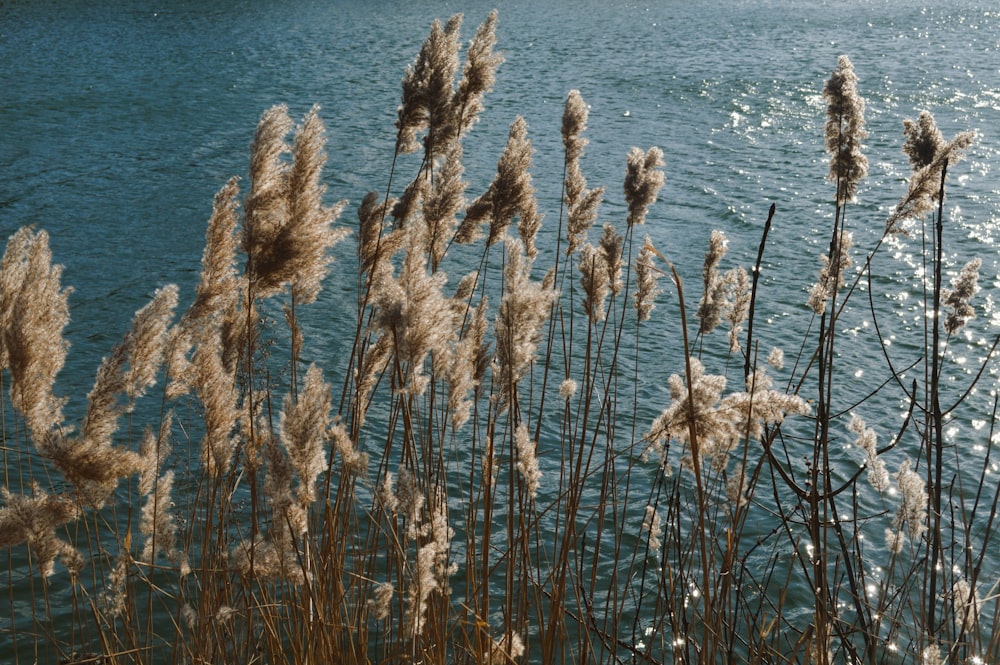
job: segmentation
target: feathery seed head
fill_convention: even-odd
[[[941,647],[937,642],[933,642],[921,651],[920,658],[920,665],[944,665],[945,660],[941,653]]]
[[[542,474],[540,470],[536,452],[537,443],[529,438],[527,425],[521,421],[515,431],[515,445],[517,453],[517,468],[524,483],[528,495],[532,500],[536,500]]]
[[[927,528],[927,491],[923,478],[916,472],[911,470],[911,463],[909,459],[905,459],[895,475],[902,500],[895,517],[894,526],[898,529],[905,526],[910,539],[914,541],[919,540]]]
[[[873,488],[881,493],[889,490],[890,475],[884,461],[878,456],[877,445],[877,437],[874,430],[867,427],[864,421],[857,415],[853,415],[847,429],[858,436],[854,444],[865,452],[868,471],[867,477]]]
[[[387,513],[393,515],[397,513],[399,506],[399,500],[393,488],[394,480],[394,474],[390,471],[386,471],[384,475],[383,480],[378,489],[378,496],[383,509]]]
[[[851,232],[842,230],[834,236],[832,246],[832,258],[822,254],[818,282],[811,288],[808,303],[815,313],[821,315],[825,312],[829,300],[845,284],[845,274],[853,263],[849,252],[853,246],[853,236]]]
[[[251,191],[245,206],[242,247],[248,258],[247,273],[255,298],[267,297],[290,285],[298,301],[306,305],[316,299],[330,260],[329,249],[346,235],[346,229],[333,229],[331,225],[346,205],[343,201],[332,207],[326,207],[321,203],[325,188],[321,181],[322,169],[325,162],[325,129],[315,106],[296,130],[294,145],[290,146],[284,138],[293,125],[285,107],[272,107],[262,118],[254,144],[251,162]],[[287,152],[292,156],[289,164],[283,157]]]
[[[493,51],[496,41],[496,28],[498,13],[494,8],[479,27],[467,50],[466,59],[462,78],[458,85],[453,106],[458,116],[455,120],[460,136],[474,125],[483,109],[483,97],[493,89],[496,71],[504,59],[502,55]]]
[[[651,311],[655,308],[655,297],[663,292],[658,286],[658,280],[662,273],[655,266],[655,255],[648,235],[637,257],[635,267],[637,286],[634,301],[639,321],[644,321],[649,319]]]
[[[645,153],[637,147],[633,147],[628,154],[624,184],[624,194],[629,211],[627,220],[630,227],[637,224],[643,224],[649,207],[656,201],[657,196],[665,181],[665,175],[661,168],[664,164],[662,150],[656,147],[652,147]]]
[[[434,157],[439,149],[457,133],[451,108],[455,75],[458,69],[459,31],[462,21],[462,14],[455,14],[443,28],[439,20],[433,22],[430,33],[424,42],[415,60],[407,69],[402,82],[402,101],[397,114],[397,153],[410,153],[418,151],[421,147],[416,138],[418,134],[426,129],[427,133],[424,139],[425,154],[429,157]]]
[[[362,474],[367,468],[369,459],[368,454],[359,450],[355,445],[346,429],[342,424],[338,423],[331,427],[328,433],[329,438],[333,441],[334,450],[340,455],[344,471],[349,473]]]
[[[864,128],[864,102],[857,90],[857,78],[850,59],[843,55],[838,58],[838,66],[826,83],[823,94],[827,102],[827,119],[825,127],[826,149],[831,154],[829,179],[837,184],[837,204],[841,205],[854,198],[858,184],[867,174],[868,161],[862,152],[861,141],[868,135]]]
[[[962,328],[970,319],[975,317],[975,310],[968,302],[979,290],[978,281],[980,268],[982,264],[981,259],[975,258],[967,263],[953,280],[951,289],[945,289],[942,298],[942,304],[950,309],[945,319],[944,328],[948,334],[953,334]]]
[[[287,216],[287,188],[288,168],[285,157],[290,148],[285,138],[294,125],[285,105],[276,105],[262,113],[251,148],[250,175],[251,188],[245,204],[245,218],[241,241],[243,252],[249,257],[256,256],[258,247],[265,247],[273,241]]]
[[[890,554],[895,555],[901,553],[906,542],[906,535],[902,528],[898,527],[887,527],[884,531],[886,548]]]
[[[388,229],[384,221],[389,210],[394,208],[397,202],[394,198],[382,202],[377,192],[370,192],[364,198],[358,210],[359,225],[358,254],[361,273],[365,275],[370,285],[376,274],[391,272],[390,259],[403,245],[405,234],[401,232],[394,232]]]
[[[140,531],[145,537],[141,558],[145,562],[153,565],[158,554],[162,554],[172,560],[177,560],[184,555],[177,547],[177,523],[170,509],[172,505],[171,498],[174,475],[172,471],[167,471],[155,481],[154,491],[146,497],[142,510],[140,524]]]
[[[603,197],[604,188],[587,189],[587,183],[580,166],[580,159],[588,142],[582,135],[586,128],[588,109],[577,90],[571,90],[567,97],[562,122],[562,133],[565,155],[564,199],[567,212],[567,245],[566,254],[571,255],[586,239],[587,232],[597,219],[597,209]]]
[[[903,149],[910,159],[912,170],[907,193],[902,197],[886,221],[886,232],[890,234],[906,234],[903,222],[909,219],[918,219],[933,210],[942,190],[941,178],[945,165],[957,162],[964,156],[964,151],[974,142],[975,132],[962,132],[949,142],[944,140],[930,112],[921,111],[916,122],[909,120],[904,121],[904,134],[906,138]]]
[[[587,127],[589,109],[583,100],[579,90],[574,89],[568,93],[563,112],[561,133],[566,155],[566,162],[577,160],[582,154],[583,149],[589,141],[582,136]]]
[[[391,610],[391,602],[395,594],[395,588],[393,584],[389,583],[381,583],[376,585],[374,593],[374,597],[368,600],[368,608],[375,620],[384,620],[388,618]]]
[[[0,549],[24,542],[31,548],[36,563],[43,576],[50,576],[54,571],[55,560],[60,557],[69,564],[76,565],[81,555],[71,546],[57,537],[56,529],[79,517],[81,512],[78,502],[66,495],[48,495],[37,486],[33,486],[31,496],[10,493],[6,487],[0,487]]]
[[[330,386],[323,379],[322,371],[315,365],[311,365],[307,371],[303,387],[295,400],[291,395],[286,396],[280,418],[281,440],[287,452],[289,462],[299,479],[297,495],[302,505],[309,505],[316,499],[315,488],[316,479],[326,469],[327,463],[325,448],[328,427],[331,421],[330,412],[331,407]]]
[[[578,389],[578,382],[571,378],[566,378],[561,382],[559,390],[560,399],[567,400],[571,399],[576,393]]]
[[[605,224],[604,233],[600,241],[601,252],[607,272],[607,281],[613,296],[619,294],[624,286],[622,271],[624,238],[616,232],[614,226],[610,224]]]
[[[663,530],[662,517],[658,510],[652,505],[647,505],[645,508],[644,518],[641,526],[641,531],[649,534],[648,539],[648,546],[650,551],[655,553],[659,552],[662,546],[662,539]]]
[[[498,161],[496,175],[485,193],[473,201],[467,209],[456,236],[456,242],[471,242],[479,236],[478,225],[489,221],[488,243],[493,244],[504,237],[508,228],[515,218],[519,219],[518,230],[530,257],[535,256],[534,240],[540,227],[541,217],[537,210],[535,192],[530,173],[533,149],[527,134],[527,122],[520,116],[512,123],[505,148]]]
[[[423,216],[427,229],[427,244],[433,269],[437,269],[452,239],[456,225],[458,212],[465,204],[464,194],[467,184],[463,178],[464,168],[462,161],[462,144],[455,140],[446,151],[443,163],[425,194],[423,204]]]
[[[517,385],[526,375],[541,340],[541,326],[549,316],[551,304],[555,297],[555,291],[544,283],[539,284],[530,280],[531,262],[525,259],[522,241],[510,238],[507,242],[507,261],[504,272],[505,278],[505,288],[495,325],[497,378],[499,382],[498,397],[504,408],[509,404]]]
[[[917,121],[905,119],[903,123],[906,140],[903,147],[903,151],[909,158],[912,170],[916,171],[930,165],[945,146],[946,142],[934,119],[933,115],[928,111],[924,110],[919,112]]]
[[[725,291],[728,283],[719,276],[718,266],[726,252],[727,240],[723,232],[714,229],[710,236],[709,247],[704,260],[702,272],[704,289],[696,316],[700,321],[699,333],[705,334],[712,331],[722,320],[726,307]]]
[[[68,296],[72,290],[61,287],[62,266],[52,264],[47,232],[22,228],[9,241],[0,269],[0,336],[0,360],[11,372],[10,394],[12,405],[24,414],[36,446],[43,445],[63,419],[62,408],[66,400],[55,396],[53,387],[56,376],[64,365],[68,346],[61,333],[69,321]]]
[[[728,272],[724,281],[729,284],[730,290],[729,306],[725,317],[731,326],[729,335],[730,347],[731,352],[738,352],[742,349],[739,340],[739,335],[742,330],[742,323],[747,319],[751,296],[751,287],[749,275],[743,267],[738,267]]]
[[[604,321],[606,315],[605,303],[609,289],[608,278],[609,269],[604,254],[591,244],[587,243],[580,252],[579,267],[581,274],[581,285],[584,291],[583,308],[592,322]]]
[[[744,466],[742,462],[738,462],[735,467],[727,476],[725,486],[726,496],[733,510],[743,507],[749,501],[747,481]]]
[[[207,336],[196,348],[192,359],[193,385],[203,405],[205,430],[201,450],[201,462],[209,477],[218,477],[228,472],[235,447],[235,442],[232,430],[240,415],[237,403],[238,394],[235,373],[225,366],[222,354],[221,330]],[[251,441],[251,448],[257,444]]]
[[[510,665],[523,655],[525,650],[525,646],[521,637],[516,633],[510,633],[510,640],[507,634],[501,636],[499,640],[490,639],[490,645],[488,653],[484,655],[480,661],[486,665]]]
[[[960,578],[954,583],[951,593],[954,612],[959,630],[965,633],[972,633],[979,621],[979,616],[982,602],[968,580],[964,578]]]

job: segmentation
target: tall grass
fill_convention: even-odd
[[[501,60],[495,51],[495,11],[461,53],[461,16],[435,25],[403,80],[395,155],[383,182],[357,206],[357,223],[338,222],[346,205],[324,203],[324,129],[316,108],[297,125],[282,106],[264,112],[253,140],[246,193],[232,179],[216,195],[196,293],[182,313],[176,286],[160,289],[100,366],[81,423],[66,423],[55,381],[67,354],[68,297],[44,231],[26,228],[10,237],[0,270],[0,364],[5,382],[0,546],[6,549],[9,617],[0,629],[17,663],[338,663],[405,662],[976,663],[1000,660],[993,527],[1000,493],[992,470],[994,414],[982,436],[985,459],[966,456],[944,434],[990,366],[967,372],[950,364],[947,349],[973,322],[979,262],[974,259],[947,281],[946,177],[974,136],[943,137],[927,112],[904,127],[912,174],[896,208],[879,221],[851,206],[866,171],[864,108],[851,62],[843,56],[824,88],[833,216],[828,253],[816,259],[817,283],[802,298],[813,314],[795,349],[776,349],[754,326],[767,302],[759,278],[777,208],[767,212],[755,266],[729,266],[725,234],[711,232],[701,276],[685,280],[641,229],[666,180],[661,150],[632,148],[624,158],[625,218],[594,229],[607,193],[584,178],[587,106],[577,91],[568,93],[563,118],[563,196],[544,232],[531,174],[532,148],[525,120],[515,118],[491,184],[474,198],[465,192],[463,153]],[[891,326],[877,305],[877,259],[903,234],[920,247],[925,269],[916,286],[926,315],[918,347],[870,358],[868,395],[846,394],[842,359],[848,303],[871,311],[870,335],[885,342]],[[358,294],[351,327],[329,333],[350,337],[346,357],[308,363],[302,309],[315,306],[329,271]],[[645,403],[641,375],[650,363],[678,365],[667,403]],[[869,426],[862,417],[873,399],[902,401],[906,419]],[[331,266],[331,247],[355,242],[357,264]],[[885,230],[872,247],[853,246],[852,226]],[[650,326],[652,308],[665,307],[676,337]]]

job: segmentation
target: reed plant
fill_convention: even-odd
[[[668,256],[685,248],[657,246],[642,229],[666,182],[662,151],[633,148],[624,155],[623,218],[597,226],[608,193],[584,177],[588,107],[577,90],[567,95],[562,121],[562,199],[543,232],[527,123],[514,118],[491,183],[469,196],[464,153],[499,67],[493,11],[462,52],[461,16],[435,24],[403,80],[393,161],[352,222],[339,222],[347,204],[324,202],[325,131],[317,108],[296,123],[282,105],[264,112],[252,142],[247,190],[231,179],[214,198],[198,285],[185,310],[177,286],[160,289],[100,365],[81,422],[67,422],[55,382],[66,356],[70,297],[43,231],[24,227],[9,239],[0,270],[0,364],[4,385],[0,541],[7,565],[8,615],[0,631],[14,662],[60,663],[979,663],[1000,661],[994,526],[1000,493],[993,470],[995,413],[977,416],[969,397],[994,369],[989,360],[998,338],[984,322],[977,335],[991,336],[983,365],[970,372],[951,363],[947,351],[974,323],[979,260],[955,272],[946,250],[946,177],[975,137],[965,132],[947,141],[926,111],[903,128],[912,174],[897,206],[881,221],[853,204],[866,173],[864,107],[851,61],[842,56],[823,90],[832,192],[830,240],[813,287],[802,284],[800,347],[780,350],[755,327],[768,301],[761,275],[778,206],[766,210],[755,265],[732,265],[724,232],[711,231],[701,276],[684,281]],[[916,287],[925,315],[915,343],[899,351],[888,342],[894,323],[877,304],[886,247],[903,239],[917,245],[924,267]],[[354,242],[356,262],[340,261],[333,277],[356,295],[356,309],[329,333],[347,339],[345,356],[312,363],[302,323],[335,319],[321,309],[335,244]],[[863,395],[845,381],[842,352],[855,311],[867,311],[881,357],[870,359]],[[946,434],[949,422],[982,416],[981,459],[965,454]],[[641,388],[650,363],[676,368],[658,402]],[[886,401],[904,404],[902,421],[867,424]],[[871,247],[855,247],[851,228],[883,228]]]

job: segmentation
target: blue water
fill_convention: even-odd
[[[185,300],[192,296],[213,195],[230,176],[245,174],[249,144],[262,110],[284,102],[296,118],[318,103],[329,131],[328,198],[352,201],[340,223],[354,226],[356,207],[366,192],[386,187],[400,79],[434,18],[464,11],[466,39],[493,5],[499,8],[498,46],[506,56],[482,120],[466,144],[470,198],[486,187],[514,116],[525,116],[536,151],[534,178],[550,230],[558,215],[562,158],[559,130],[565,93],[576,87],[591,107],[585,172],[591,184],[608,186],[601,221],[624,222],[620,183],[629,146],[664,148],[668,181],[643,230],[696,290],[708,232],[721,228],[730,238],[730,264],[747,264],[754,255],[769,205],[778,209],[762,273],[768,307],[756,333],[791,353],[801,339],[804,301],[828,242],[832,193],[822,141],[822,85],[842,53],[853,60],[867,105],[869,175],[848,215],[860,247],[871,245],[889,208],[903,193],[909,165],[901,151],[901,121],[927,108],[947,136],[969,128],[980,134],[967,159],[950,171],[947,244],[955,269],[974,255],[983,258],[977,334],[956,352],[973,368],[983,339],[998,332],[992,321],[997,292],[1000,193],[995,174],[1000,146],[1000,11],[985,2],[884,0],[820,1],[500,2],[279,0],[272,2],[68,0],[0,3],[0,238],[29,223],[48,231],[71,294],[70,354],[58,391],[70,397],[69,412],[78,414],[98,363],[120,337],[134,313],[162,283],[180,284]],[[309,354],[319,357],[343,344],[343,333],[328,325],[352,299],[335,280],[351,278],[347,267],[335,271],[314,320],[307,321]],[[896,286],[913,276],[910,244],[882,264],[892,297],[888,309],[901,338],[920,320],[915,297]],[[653,399],[649,414],[666,406],[665,378],[678,359],[668,359],[641,387]],[[862,386],[872,349],[848,347],[844,361]],[[953,437],[976,437],[979,413],[954,424]],[[895,418],[896,403],[888,403],[868,418]],[[996,388],[992,370],[981,392]]]

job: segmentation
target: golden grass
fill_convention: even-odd
[[[808,301],[815,315],[788,370],[782,353],[754,334],[759,270],[776,208],[767,216],[756,266],[726,266],[726,237],[711,233],[698,302],[664,254],[638,232],[665,183],[661,150],[632,148],[625,157],[625,219],[593,231],[606,190],[588,187],[582,168],[588,111],[578,91],[568,93],[563,121],[563,203],[539,253],[541,218],[530,169],[533,150],[525,121],[516,118],[489,187],[469,200],[462,159],[497,66],[494,11],[480,27],[461,60],[461,16],[436,24],[404,79],[394,162],[380,193],[369,194],[358,208],[357,269],[339,267],[334,277],[358,285],[355,317],[349,355],[326,368],[303,361],[302,307],[318,301],[336,243],[345,241],[344,204],[325,205],[323,124],[315,108],[297,125],[280,105],[264,112],[252,144],[247,194],[232,179],[216,195],[194,302],[178,313],[179,289],[167,285],[136,315],[131,329],[100,366],[82,423],[67,423],[54,385],[67,353],[68,296],[42,230],[23,229],[10,238],[0,271],[0,364],[6,385],[0,546],[8,551],[9,619],[0,628],[17,662],[188,663],[773,663],[994,662],[1000,657],[992,534],[999,494],[993,477],[947,448],[942,427],[964,404],[941,404],[950,368],[937,351],[971,319],[980,263],[971,260],[949,289],[943,282],[943,203],[947,171],[973,139],[970,133],[945,141],[926,112],[905,127],[913,177],[873,248],[856,248],[844,213],[865,175],[863,103],[850,60],[842,56],[825,89],[834,217],[830,243]],[[893,357],[870,369],[872,392],[895,389],[910,413],[896,432],[839,410],[838,360],[845,303],[871,291],[871,261],[887,238],[934,213],[924,240],[933,280],[923,292],[928,321],[921,351],[907,362],[923,371],[924,385],[905,383]],[[640,404],[639,376],[668,353],[685,368],[669,379],[669,404]],[[654,306],[669,307],[683,335],[663,343],[648,322]],[[729,332],[720,357],[703,353],[705,338],[721,327]],[[453,259],[455,243],[479,252],[472,264]],[[885,464],[892,447],[905,458],[895,474]],[[886,544],[869,544],[872,531],[885,531]],[[850,437],[856,457],[836,453]],[[286,329],[266,323],[283,310]]]

